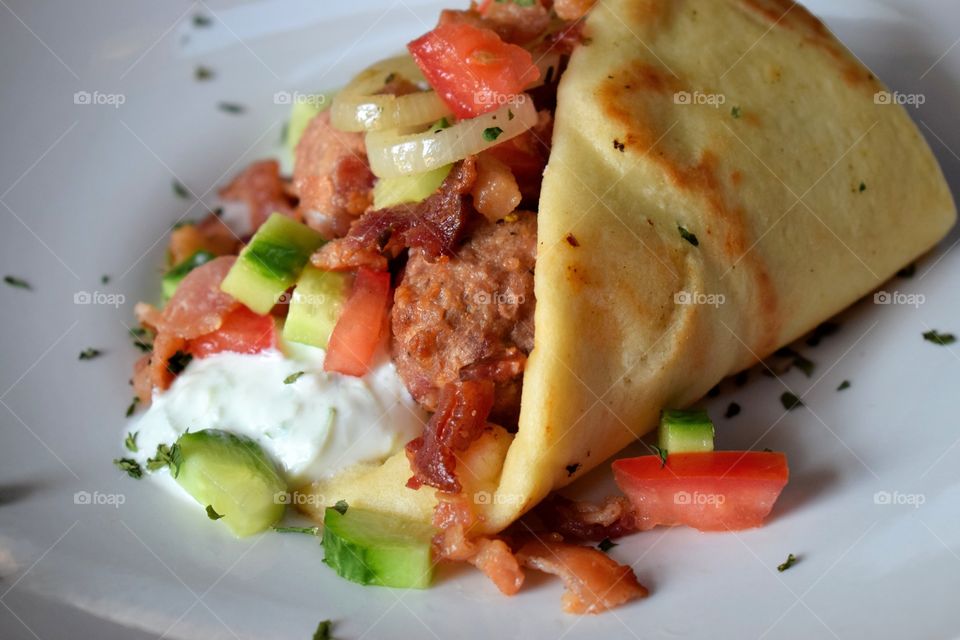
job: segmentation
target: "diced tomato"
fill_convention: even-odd
[[[765,452],[719,451],[721,452],[669,454],[663,467],[659,456],[644,456],[614,461],[612,466],[616,482],[633,504],[640,530],[646,530],[658,525],[687,525],[703,531],[723,531],[744,529],[761,526],[787,482],[789,474],[786,457],[783,453]]]
[[[408,45],[409,51],[431,85],[459,118],[470,118],[496,109],[504,105],[511,97],[519,94],[526,86],[539,78],[539,72],[530,53],[521,47],[504,42],[494,31],[467,24],[442,24]]]
[[[324,364],[324,370],[360,377],[368,372],[384,329],[390,298],[390,273],[370,270],[366,268],[359,268],[351,294],[344,306],[330,338]]]
[[[256,353],[276,347],[277,335],[275,321],[271,315],[259,315],[242,305],[226,315],[220,328],[214,332],[189,340],[187,349],[190,354],[200,359],[220,352],[232,352],[249,354]]]

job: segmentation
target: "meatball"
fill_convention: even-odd
[[[453,257],[441,256],[431,262],[421,249],[412,249],[391,311],[393,356],[399,373],[413,396],[429,411],[436,410],[440,390],[448,383],[460,379],[489,379],[495,383],[495,401],[491,419],[508,427],[517,424],[523,368],[527,355],[533,347],[534,271],[536,252],[536,215],[520,211],[513,222],[486,223],[479,227]]]

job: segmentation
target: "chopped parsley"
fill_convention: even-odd
[[[94,348],[85,348],[79,355],[79,360],[91,360],[101,355],[102,355],[102,351]]]
[[[139,432],[131,432],[127,434],[124,443],[124,445],[127,450],[133,453],[139,452],[138,446],[136,442]]]
[[[313,535],[318,535],[319,531],[319,527],[290,527],[273,525],[271,528],[274,532],[283,533],[295,533]]]
[[[105,275],[102,275],[100,280],[102,285],[106,285],[110,282],[111,278],[111,276],[107,274],[103,274]]]
[[[923,338],[932,343],[942,346],[950,345],[956,342],[956,336],[950,333],[940,333],[936,330],[931,330],[923,333]]]
[[[735,402],[731,402],[728,406],[725,413],[725,418],[729,419],[734,417],[740,414],[741,410],[741,406]]]
[[[246,111],[246,107],[240,104],[231,102],[222,101],[217,104],[219,110],[234,115],[238,115],[243,113]]]
[[[843,380],[837,388],[836,390],[838,391],[842,391],[846,389],[850,388],[851,384],[849,380]]]
[[[797,557],[791,553],[784,562],[778,565],[777,568],[778,572],[783,572],[795,565],[798,561]]]
[[[195,66],[194,76],[195,80],[200,81],[206,81],[212,79],[215,75],[212,69],[208,67],[201,65]]]
[[[801,400],[796,395],[791,392],[787,391],[780,396],[780,400],[784,408],[789,411],[799,407],[804,406]]]
[[[692,233],[688,231],[684,226],[678,225],[678,229],[681,237],[695,247],[699,247],[699,241],[697,237]]]
[[[340,500],[336,502],[333,509],[343,516],[347,512],[348,508],[348,503],[344,500]]]
[[[142,339],[148,334],[146,330],[140,327],[136,328],[130,329],[129,333],[134,340],[134,346],[143,352],[151,352],[154,345]]]
[[[861,181],[859,185],[858,190],[861,194],[865,191],[866,191],[867,187],[865,183]]]
[[[625,150],[625,144],[619,141],[618,139],[614,139],[613,142],[613,146],[616,150],[620,152],[624,152]]]
[[[324,620],[319,623],[313,636],[313,640],[333,640],[332,634],[332,622],[329,620]]]
[[[142,478],[143,474],[143,471],[140,465],[134,460],[130,458],[118,458],[113,460],[113,464],[119,469],[127,473],[131,478],[138,479]]]
[[[916,263],[911,263],[897,272],[897,277],[908,279],[913,277],[916,272]]]
[[[205,510],[207,515],[209,519],[215,521],[220,519],[224,517],[223,515],[216,512],[212,505],[207,505]]]
[[[580,468],[580,463],[574,463],[565,466],[566,472],[567,470],[568,477],[572,477]]]
[[[661,462],[661,468],[664,468],[667,460],[668,451],[655,445],[649,445],[659,457]]]
[[[183,371],[192,360],[193,356],[187,353],[178,350],[174,355],[169,358],[167,368],[173,375],[177,375]]]
[[[451,125],[449,121],[446,117],[443,117],[435,123],[432,128],[434,129],[434,134],[439,133],[443,130],[450,127]]]
[[[32,290],[32,286],[25,280],[11,275],[4,276],[4,282],[9,286],[26,290]]]
[[[127,418],[131,417],[135,412],[137,407],[140,402],[140,398],[137,396],[135,396],[128,407],[125,414]]]
[[[193,27],[204,28],[211,26],[212,22],[208,16],[201,14],[195,14],[193,17]]]
[[[738,387],[744,386],[747,382],[749,378],[749,370],[744,370],[736,374],[733,378],[734,384]]]
[[[802,371],[807,377],[811,377],[816,364],[796,351],[788,347],[784,347],[775,352],[775,356],[783,358],[791,358],[792,360],[786,370],[787,372],[791,367],[796,367]]]
[[[598,549],[605,553],[617,545],[617,543],[612,542],[609,538],[605,538],[599,542],[597,546]]]
[[[514,119],[515,115],[511,109],[508,109],[508,121],[512,121]]]
[[[301,377],[306,373],[303,371],[298,371],[286,377],[283,382],[288,385],[294,383]]]
[[[157,446],[156,453],[154,457],[147,460],[146,466],[149,471],[156,471],[165,467],[169,467],[171,474],[174,478],[178,477],[182,460],[182,456],[180,446],[176,443],[170,446],[162,443]]]
[[[742,116],[742,111],[740,106],[734,106],[731,110],[731,114],[734,119],[738,119]]]
[[[483,129],[482,136],[485,141],[491,142],[497,140],[504,131],[499,127],[491,127]]]
[[[806,343],[808,346],[815,347],[819,345],[823,338],[833,335],[839,330],[840,326],[837,322],[826,321],[817,326],[808,338],[807,337]]]
[[[175,195],[180,198],[185,199],[190,199],[190,193],[186,186],[182,184],[179,180],[175,179],[172,182],[172,189]]]

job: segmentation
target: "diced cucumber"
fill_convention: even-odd
[[[292,106],[286,130],[285,144],[288,150],[293,152],[311,120],[317,115],[328,109],[332,103],[332,95],[319,93],[308,96],[297,95]]]
[[[266,314],[279,302],[283,293],[294,284],[312,254],[324,241],[320,234],[306,226],[278,213],[274,213],[261,226],[241,253],[221,285],[221,289],[235,298],[257,313]]]
[[[354,582],[400,588],[427,588],[432,580],[431,541],[436,531],[428,525],[379,512],[348,507],[342,514],[337,508],[326,508],[324,520],[323,546],[325,553],[324,562],[330,566],[342,577]]]
[[[162,291],[164,301],[169,300],[173,295],[179,284],[189,272],[216,257],[211,253],[205,250],[199,250],[192,255],[173,267],[165,273],[162,279]]]
[[[374,186],[374,209],[381,209],[405,203],[415,203],[424,200],[436,191],[441,185],[451,170],[452,165],[446,165],[430,171],[414,175],[379,179]]]
[[[714,450],[714,426],[706,411],[696,410],[663,410],[659,430],[659,447],[671,454],[678,453],[709,452]]]
[[[244,537],[264,530],[280,520],[284,513],[287,487],[273,463],[256,442],[245,437],[214,429],[186,433],[178,439],[181,461],[176,479],[180,486],[202,505],[211,507],[237,537]]]
[[[283,336],[285,340],[309,345],[325,349],[350,289],[350,276],[345,273],[323,271],[308,264],[304,269],[293,292],[292,299],[284,327]]]

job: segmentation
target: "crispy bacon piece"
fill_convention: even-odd
[[[531,514],[532,518],[539,520],[543,530],[561,534],[565,539],[579,541],[595,541],[618,538],[638,530],[636,518],[629,500],[621,496],[608,497],[599,505],[569,499],[558,494],[552,494],[538,505]]]
[[[189,339],[213,332],[219,328],[225,315],[241,304],[230,296],[220,290],[220,284],[236,261],[236,256],[221,256],[191,271],[178,286],[175,293],[166,306],[157,326],[159,334],[169,334],[180,338]]]
[[[365,266],[375,271],[386,271],[388,266],[388,260],[378,249],[364,246],[350,237],[335,239],[323,245],[311,258],[311,263],[318,268],[328,271],[352,271]]]
[[[276,160],[262,160],[250,165],[218,193],[223,200],[242,202],[248,207],[251,225],[255,231],[272,213],[277,212],[290,216],[294,214],[294,203],[288,195],[286,183],[280,175],[279,164]]]
[[[440,531],[434,541],[437,557],[449,560],[469,562],[486,574],[500,591],[506,595],[512,595],[519,591],[525,577],[518,561],[507,544],[502,540],[494,538],[468,538],[466,533],[471,525],[476,521],[476,514],[468,498],[460,494],[450,494],[437,491],[438,503],[434,513],[434,524]]]
[[[406,451],[414,474],[407,482],[408,487],[414,489],[427,485],[452,493],[460,493],[461,485],[456,476],[456,454],[465,450],[482,433],[494,401],[494,384],[489,381],[474,380],[448,383],[441,392],[438,408],[426,426],[423,435],[407,444]]]
[[[372,203],[372,191],[375,178],[369,168],[363,134],[339,131],[330,124],[330,111],[325,111],[311,120],[295,150],[295,161],[293,177],[293,190],[300,197],[299,210],[307,224],[328,238],[341,237],[347,233],[351,225]]]
[[[636,598],[646,597],[650,592],[640,584],[631,568],[618,563],[598,549],[554,541],[532,540],[525,543],[515,556],[525,566],[559,576],[564,582],[567,590],[562,599],[564,611],[579,614],[589,613],[594,614],[613,608]]]

